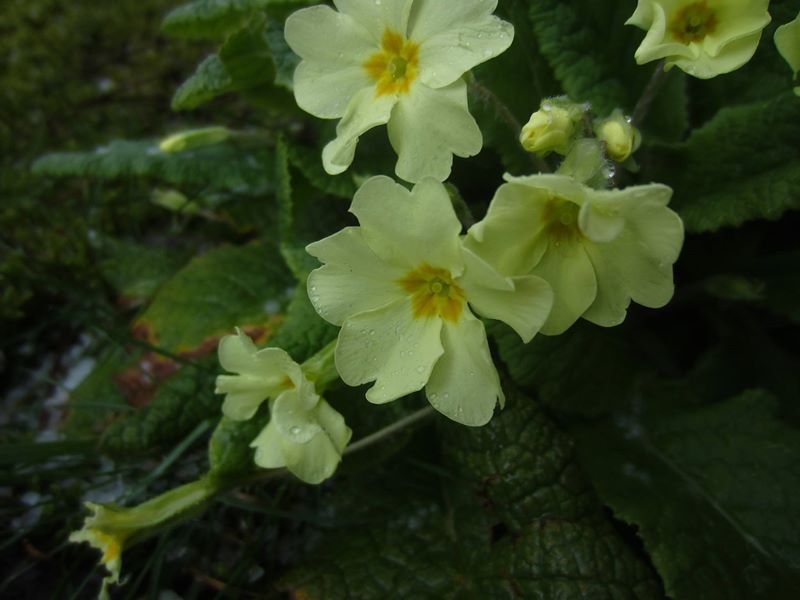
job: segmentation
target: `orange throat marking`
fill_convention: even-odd
[[[376,82],[376,92],[377,96],[408,93],[411,85],[418,75],[419,45],[405,38],[400,34],[387,28],[383,35],[380,50],[369,57],[363,66],[372,79]]]
[[[411,295],[413,316],[417,319],[438,316],[453,323],[457,323],[462,312],[465,301],[465,296],[463,291],[456,283],[448,270],[434,267],[423,263],[421,266],[410,272],[404,277],[395,282]]]

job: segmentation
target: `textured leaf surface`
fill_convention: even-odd
[[[105,258],[100,262],[100,268],[104,276],[127,304],[139,304],[149,300],[161,284],[176,272],[189,258],[188,252],[168,248],[147,246],[140,244],[108,238],[104,240],[102,246]]]
[[[355,224],[343,214],[343,207],[339,203],[338,210],[331,205],[337,200],[325,196],[305,178],[294,176],[290,163],[290,146],[281,139],[276,148],[275,170],[276,194],[279,206],[279,221],[281,236],[281,251],[287,264],[298,279],[305,283],[308,273],[320,264],[304,250],[306,245],[332,234],[348,224]],[[319,174],[311,176],[319,181]],[[298,151],[297,157],[302,156]]]
[[[293,106],[293,100],[286,90],[273,86],[277,72],[277,66],[272,54],[268,37],[268,29],[264,18],[260,17],[253,20],[245,27],[232,34],[224,43],[217,54],[210,55],[198,66],[195,72],[176,90],[172,103],[173,110],[187,110],[195,108],[221,95],[236,91],[244,93],[247,99],[257,105],[286,107]]]
[[[580,598],[661,598],[657,577],[627,546],[606,518],[576,463],[572,447],[530,399],[513,394],[506,409],[483,428],[475,429],[446,424],[444,444],[446,467],[441,484],[445,498],[437,497],[435,485],[418,486],[412,477],[394,468],[373,478],[341,484],[340,494],[359,500],[341,502],[353,522],[345,530],[328,532],[317,552],[283,581],[283,587],[304,598]],[[328,503],[334,510],[338,503],[335,492]]]
[[[214,379],[215,373],[211,370],[216,362],[216,357],[208,357],[202,362],[200,367],[185,366],[156,388],[154,395],[146,407],[111,424],[104,433],[101,439],[101,449],[116,455],[124,455],[146,453],[162,445],[170,443],[189,433],[201,421],[218,413],[221,402],[220,398],[214,395]]]
[[[686,142],[665,149],[657,164],[650,165],[643,176],[670,185],[675,190],[671,205],[683,218],[687,231],[698,232],[715,231],[723,227],[736,226],[753,219],[778,219],[785,211],[800,208],[800,148],[796,142],[800,137],[800,103],[793,94],[788,93],[773,100],[723,108],[704,126],[693,131]]]
[[[211,340],[213,349],[218,338],[233,331],[235,326],[259,326],[271,329],[287,290],[294,282],[274,248],[264,243],[253,243],[245,246],[225,246],[211,250],[193,260],[160,288],[153,301],[134,324],[135,331],[145,335],[151,344],[174,353],[190,351]]]
[[[625,405],[629,402],[637,382],[637,374],[643,365],[641,360],[630,347],[618,328],[612,329],[601,328],[584,321],[579,321],[563,334],[558,336],[538,336],[525,345],[514,331],[499,322],[492,323],[489,330],[497,342],[500,355],[514,381],[526,391],[537,396],[541,402],[561,413],[586,416],[595,416]]]
[[[202,39],[207,38],[218,39],[242,26],[248,17],[257,10],[264,8],[270,4],[270,0],[196,0],[180,6],[167,13],[162,23],[162,30],[165,34],[195,39]]]
[[[137,177],[146,177],[176,186],[185,185],[235,191],[249,191],[255,193],[265,193],[271,189],[269,174],[264,165],[270,161],[270,153],[267,149],[247,150],[232,144],[219,144],[195,149],[179,153],[166,153],[159,151],[157,140],[133,141],[116,140],[91,152],[55,153],[46,155],[35,162],[32,169],[35,174],[58,177],[86,177],[103,180],[121,180]]]
[[[800,432],[783,425],[774,417],[775,403],[767,393],[750,392],[723,403],[668,416],[650,418],[642,422],[620,419],[614,425],[588,427],[579,432],[582,462],[589,470],[602,499],[610,505],[617,517],[636,525],[655,566],[664,579],[667,593],[678,600],[696,598],[744,599],[796,597],[800,589],[800,545],[796,533],[800,527],[800,505],[796,501],[800,488],[800,474],[795,465],[800,446]]]

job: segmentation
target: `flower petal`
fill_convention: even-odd
[[[313,410],[320,399],[318,395],[302,395],[295,389],[283,392],[275,399],[271,406],[271,421],[274,422],[281,434],[295,443],[306,443],[322,430],[315,418],[315,414]]]
[[[375,385],[366,392],[367,400],[374,403],[385,403],[422,388],[428,380],[433,366],[443,351],[440,340],[441,318],[413,318],[411,299],[405,298],[384,307],[355,315],[345,320],[339,335],[335,353],[336,367],[345,383],[354,386],[376,380]]]
[[[320,401],[315,410],[317,420],[340,455],[342,453],[352,437],[352,431],[346,424],[342,415],[334,409],[323,399]]]
[[[438,181],[428,179],[417,184],[411,192],[388,177],[378,176],[370,179],[356,192],[350,210],[359,219],[363,232],[363,238],[372,250],[385,261],[408,268],[416,268],[425,263],[450,270],[453,276],[459,275],[463,266],[459,238],[461,227],[446,190]],[[392,277],[392,273],[387,273],[386,278]]]
[[[277,348],[266,348],[259,351],[248,336],[237,329],[237,334],[225,336],[219,342],[218,355],[221,366],[227,371],[236,373],[245,374],[264,380],[272,380],[279,381],[295,362],[290,357],[284,350]]]
[[[343,116],[351,100],[361,89],[374,87],[374,83],[361,65],[338,68],[332,68],[327,64],[303,61],[296,68],[294,76],[294,93],[298,106],[305,111],[320,118],[338,118]]]
[[[572,325],[586,310],[594,302],[597,291],[597,282],[593,266],[580,240],[549,241],[547,250],[538,265],[531,271],[531,275],[536,275],[546,280],[553,289],[554,299],[552,310],[540,333],[547,335],[557,335],[562,333]]]
[[[420,79],[426,85],[433,88],[440,88],[451,84],[472,68],[504,52],[511,45],[514,35],[514,26],[491,14],[497,6],[496,0],[459,0],[455,2],[443,2],[439,0],[416,0],[409,24],[409,37],[420,44]]]
[[[369,55],[377,50],[373,34],[350,16],[338,12],[327,6],[320,5],[298,10],[287,18],[284,31],[286,41],[292,50],[305,61],[325,65],[331,70],[362,65]]]
[[[545,189],[529,186],[522,182],[513,181],[500,186],[497,190],[484,219],[472,226],[469,230],[465,239],[465,246],[477,254],[504,275],[526,275],[540,260],[547,247],[547,241],[542,232],[545,226],[544,211],[552,193]]]
[[[255,464],[263,468],[278,468],[286,466],[282,448],[283,437],[275,423],[270,421],[262,430],[256,438],[251,442],[250,446],[256,449],[254,459]]]
[[[327,321],[340,326],[345,318],[354,314],[377,308],[396,300],[403,292],[394,282],[406,272],[384,261],[374,254],[364,240],[362,228],[348,227],[329,237],[309,245],[306,250],[326,265],[311,272],[308,279],[308,293],[315,310]]]
[[[285,438],[280,440],[281,448],[287,469],[304,482],[311,484],[318,484],[333,475],[341,459],[341,455],[336,449],[328,436],[321,432],[305,443],[295,443]]]
[[[383,2],[377,1],[370,2],[362,0],[334,0],[334,4],[338,10],[355,20],[367,31],[368,31],[379,44],[386,29],[405,35],[407,31],[409,15],[414,0],[388,0]]]
[[[518,333],[525,343],[529,342],[547,319],[553,303],[553,293],[548,283],[539,277],[527,276],[512,278],[505,278],[501,276],[475,254],[465,248],[466,265],[465,274],[458,282],[463,288],[470,305],[475,311],[488,318],[500,320],[508,324]]]
[[[346,110],[336,129],[337,137],[326,145],[322,153],[323,165],[327,173],[334,175],[341,173],[347,169],[352,162],[360,135],[374,127],[388,122],[397,99],[396,95],[387,95],[377,96],[373,87],[368,87],[360,90],[351,98]]]
[[[261,403],[270,396],[270,390],[264,388],[261,382],[245,376],[228,376],[222,375],[217,377],[215,393],[220,394],[226,394],[222,407],[223,414],[230,419],[239,421],[250,419],[256,412]]]
[[[594,244],[588,241],[585,246],[597,275],[597,295],[592,305],[583,316],[588,320],[599,325],[608,327],[618,325],[624,320],[627,307],[632,299],[638,303],[651,308],[658,308],[665,305],[671,298],[674,292],[672,265],[655,260],[642,251],[642,245],[638,238],[627,228],[614,242],[607,244]]]
[[[442,342],[444,353],[435,366],[426,387],[426,394],[430,403],[435,409],[456,422],[470,426],[482,426],[491,419],[498,398],[502,406],[504,399],[497,372],[490,356],[485,330],[482,322],[466,310],[457,324],[445,323],[442,329]]]
[[[461,78],[445,87],[434,90],[420,82],[412,86],[409,93],[401,96],[393,111],[388,126],[389,139],[398,156],[395,173],[406,181],[417,182],[427,176],[443,182],[450,174],[453,156],[468,157],[477,154],[482,146],[482,135],[468,108],[466,84]]]

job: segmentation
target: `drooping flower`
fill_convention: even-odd
[[[212,478],[205,477],[193,482],[180,486],[133,507],[123,507],[112,504],[104,505],[87,502],[86,507],[93,513],[86,517],[82,528],[70,534],[69,541],[77,543],[86,542],[101,552],[100,562],[109,573],[103,581],[99,596],[100,600],[109,599],[108,589],[110,585],[119,583],[123,551],[136,544],[164,531],[173,525],[175,521],[194,511],[201,510],[219,490]]]
[[[626,23],[647,30],[647,34],[635,53],[636,63],[641,64],[660,59],[666,59],[665,69],[676,66],[695,77],[706,79],[737,69],[750,60],[756,49],[763,29],[771,20],[768,10],[769,0],[639,0],[636,10]]]
[[[323,165],[329,174],[340,174],[351,165],[359,136],[377,125],[388,124],[389,139],[398,156],[396,174],[407,181],[416,182],[429,175],[443,182],[450,173],[453,154],[464,157],[475,155],[482,147],[481,132],[468,110],[466,85],[461,75],[475,66],[503,52],[513,40],[513,26],[492,15],[497,0],[459,0],[455,3],[436,0],[333,0],[338,12],[327,6],[315,6],[297,11],[286,20],[285,35],[287,43],[302,59],[295,72],[294,91],[298,106],[319,118],[339,119],[336,137],[323,150]]]
[[[444,186],[431,178],[424,179],[410,191],[386,176],[370,178],[356,193],[350,210],[360,221],[359,227],[349,227],[306,248],[324,264],[309,275],[308,288],[312,303],[321,317],[341,327],[335,353],[336,367],[345,383],[353,386],[375,381],[365,396],[373,403],[385,403],[423,388],[432,406],[453,420],[468,425],[483,425],[491,418],[496,402],[504,399],[496,369],[491,358],[483,324],[471,311],[508,323],[527,343],[547,317],[552,300],[550,287],[536,276],[504,277],[464,246],[460,237],[461,227]]]
[[[225,416],[234,420],[250,420],[264,400],[270,399],[270,421],[251,444],[255,449],[255,463],[264,468],[286,468],[306,483],[319,483],[334,473],[352,433],[339,413],[317,394],[314,385],[286,352],[278,348],[257,349],[248,336],[237,330],[237,334],[223,337],[219,345],[219,359],[223,368],[238,375],[219,375],[215,392],[227,394],[222,409]]]
[[[648,307],[657,308],[667,303],[673,295],[672,265],[677,259],[683,240],[683,225],[678,215],[667,207],[671,194],[670,187],[656,184],[629,187],[623,190],[595,190],[566,175],[546,174],[523,177],[505,176],[507,182],[499,187],[484,219],[469,229],[465,244],[503,274],[509,276],[532,274],[545,279],[554,289],[553,309],[540,331],[549,335],[561,334],[580,317],[602,326],[615,326],[623,321],[631,300]]]
[[[794,20],[778,27],[775,32],[774,37],[775,44],[779,52],[789,65],[796,79],[800,68],[800,13]],[[794,91],[795,95],[800,95],[800,86],[795,86]]]

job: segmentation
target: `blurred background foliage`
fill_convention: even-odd
[[[129,578],[114,597],[477,598],[793,598],[800,583],[798,475],[800,408],[799,300],[800,104],[790,93],[791,76],[770,42],[775,26],[795,17],[796,2],[772,0],[772,22],[752,63],[732,74],[700,82],[673,71],[645,121],[640,174],[617,173],[617,185],[654,181],[670,184],[689,235],[676,270],[676,298],[661,312],[633,306],[623,326],[604,330],[582,322],[560,337],[538,337],[526,347],[504,326],[491,324],[492,348],[505,373],[510,406],[480,431],[441,422],[393,438],[368,454],[349,455],[336,479],[318,488],[279,478],[223,493],[202,517],[124,552],[123,571]],[[297,62],[282,38],[282,20],[305,0],[118,0],[113,3],[6,0],[0,17],[0,360],[4,404],[0,413],[0,505],[5,531],[0,546],[0,597],[92,598],[102,576],[93,549],[66,544],[67,533],[81,525],[83,500],[134,504],[212,470],[223,479],[250,475],[248,443],[266,415],[243,427],[221,420],[213,387],[216,341],[238,324],[262,345],[279,345],[301,361],[335,336],[335,330],[316,317],[300,283],[314,264],[301,248],[351,221],[345,212],[360,176],[393,172],[394,158],[382,129],[363,135],[351,175],[325,176],[318,157],[335,124],[304,116],[291,99],[291,72]],[[622,26],[636,2],[501,0],[498,13],[516,25],[515,42],[506,54],[475,69],[470,104],[486,139],[481,155],[454,163],[452,188],[479,218],[506,170],[521,175],[533,170],[511,127],[538,107],[541,98],[567,92],[603,116],[617,106],[631,113],[653,70],[631,60],[642,33]],[[339,386],[329,394],[359,438],[425,404],[419,394],[385,406],[366,406],[362,391]],[[229,127],[226,141],[173,153],[161,152],[158,141],[174,131],[209,125]],[[511,112],[499,119],[498,100]]]

